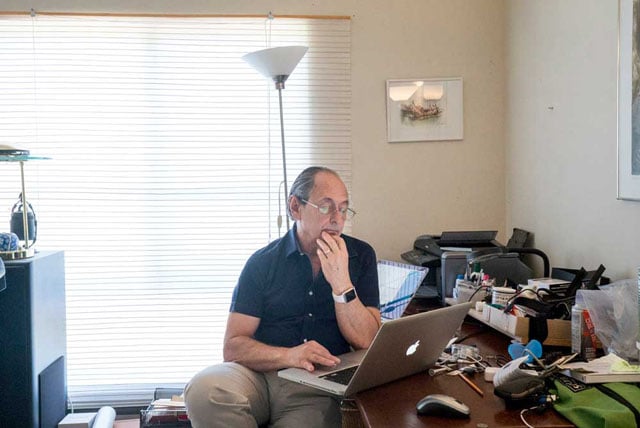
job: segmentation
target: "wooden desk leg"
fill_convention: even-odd
[[[341,403],[340,407],[342,418],[342,428],[365,428],[360,412],[356,404],[355,400],[351,399],[343,399]]]

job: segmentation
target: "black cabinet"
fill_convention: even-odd
[[[58,251],[43,251],[28,259],[5,261],[7,288],[0,293],[0,428],[55,428],[65,414],[66,398],[66,330],[64,252]]]

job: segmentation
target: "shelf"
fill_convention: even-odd
[[[468,315],[473,318],[492,328],[497,331],[517,340],[521,340],[522,338],[515,335],[513,332],[491,323],[490,321],[486,319],[484,313],[473,308],[470,308]],[[448,297],[444,299],[447,305],[454,305],[458,303],[457,299]]]
[[[50,158],[48,157],[28,155],[0,155],[0,162],[21,162],[33,160],[49,160]]]
[[[529,339],[529,318],[521,317],[505,313],[500,309],[485,304],[482,312],[470,308],[468,315],[490,327],[495,330],[523,343],[528,343]],[[542,344],[552,346],[571,346],[571,320],[547,319],[547,325],[548,335]],[[444,299],[448,305],[456,304],[458,300],[451,298]]]

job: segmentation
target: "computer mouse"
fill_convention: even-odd
[[[442,394],[430,394],[421,399],[416,406],[417,411],[419,415],[427,415],[458,418],[465,418],[469,417],[470,413],[469,407],[460,401],[450,396]]]

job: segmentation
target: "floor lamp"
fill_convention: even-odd
[[[306,46],[283,46],[256,51],[245,55],[241,58],[267,78],[272,79],[275,83],[275,87],[278,91],[280,120],[281,140],[283,173],[284,185],[284,198],[286,203],[288,197],[287,176],[284,129],[282,99],[282,89],[284,89],[284,83],[293,71],[308,49]],[[287,230],[289,230],[289,218],[286,214],[286,222]]]

